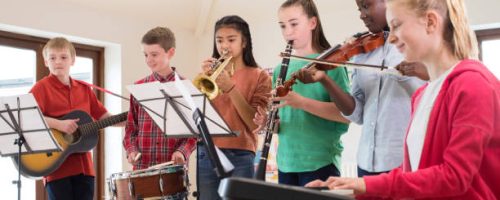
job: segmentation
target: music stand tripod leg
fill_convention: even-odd
[[[18,139],[15,139],[14,144],[18,146],[18,158],[17,156],[18,163],[22,163],[20,162],[21,160],[22,146],[25,142],[25,140],[21,127],[21,120],[20,111],[18,111],[17,122],[16,120],[13,113],[8,104],[5,104],[9,117],[11,118],[12,124],[14,127],[19,136]],[[18,165],[18,177],[17,181],[12,181],[13,184],[17,184],[18,194],[18,200],[22,199],[21,198],[21,176],[21,165]],[[19,97],[18,100],[18,109],[20,108],[19,101]],[[28,150],[30,150],[28,146],[27,145]]]
[[[17,156],[18,163],[21,163],[21,156],[22,145],[23,145],[25,140],[23,136],[20,136],[19,138],[15,140],[14,144],[17,144],[18,146],[18,158]],[[18,178],[16,182],[16,180],[12,181],[13,184],[17,184],[18,194],[18,200],[22,199],[21,198],[21,169],[22,165],[19,165],[18,174]]]

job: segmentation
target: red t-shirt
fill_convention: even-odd
[[[44,116],[55,118],[59,118],[74,110],[81,110],[87,112],[95,120],[103,116],[107,111],[89,87],[70,78],[70,87],[62,83],[53,75],[49,75],[36,83],[30,91],[34,96]],[[75,153],[70,155],[62,164],[58,169],[44,178],[44,183],[74,175],[82,174],[90,176],[95,176],[91,154],[89,151],[85,153]]]

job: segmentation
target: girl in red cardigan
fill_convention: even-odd
[[[327,186],[331,189],[352,189],[359,197],[376,197],[400,199],[404,198],[425,199],[500,199],[500,173],[496,173],[500,165],[500,85],[498,80],[483,64],[476,60],[477,56],[477,43],[468,23],[463,0],[387,0],[387,17],[391,30],[389,40],[396,45],[408,61],[421,61],[426,65],[430,78],[429,83],[417,90],[412,99],[412,117],[405,142],[403,166],[385,174],[360,178],[344,178],[332,177],[325,181],[312,181],[306,186]]]

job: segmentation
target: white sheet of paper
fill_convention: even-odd
[[[27,144],[31,147],[32,151],[56,150],[60,150],[61,148],[48,130],[38,131],[33,131],[36,130],[44,129],[49,126],[40,114],[38,108],[36,109],[26,109],[21,111],[20,119],[21,123],[21,128],[24,132],[23,134]],[[2,118],[0,118],[0,152],[7,155],[18,153],[18,146],[14,142],[19,136],[12,127],[7,124],[13,124],[8,112],[1,112]],[[0,111],[7,111],[5,104],[8,104],[10,109],[18,109],[18,104],[17,99],[19,98],[21,108],[30,108],[37,107],[37,104],[32,94],[24,94],[24,95],[4,97],[0,97]],[[18,111],[13,111],[14,118],[17,120],[18,115]],[[22,152],[27,152],[26,146],[22,146]]]
[[[192,102],[188,102],[182,95],[181,91],[176,87],[175,82],[160,83],[158,82],[152,82],[148,83],[127,86],[127,88],[134,97],[141,102],[141,104],[153,110],[160,115],[164,115],[165,101],[163,94],[159,91],[162,89],[170,96],[174,98],[180,110],[188,121],[188,123],[196,133],[198,131],[192,118]],[[166,121],[166,131],[163,126],[164,120],[160,117],[148,109],[145,109],[146,111],[161,130],[170,136],[189,136],[193,134],[174,110],[170,104],[167,104]],[[205,105],[205,113],[207,126],[211,133],[211,135],[225,135],[229,134],[227,130],[230,130],[228,126],[218,114],[208,101]],[[202,108],[205,99],[189,80],[180,80],[181,83],[189,94],[188,96],[199,95],[195,97],[192,97],[195,106]],[[149,101],[142,101],[140,100],[153,99],[156,98],[159,100]]]
[[[194,111],[198,108],[194,102],[189,92],[188,91],[187,87],[185,87],[184,83],[179,77],[176,72],[175,75],[175,86],[177,87],[178,91],[180,91],[183,97],[187,102],[190,106],[192,111],[191,116],[193,115]],[[221,162],[221,164],[224,169],[225,173],[232,171],[234,168],[234,166],[220,149],[216,146],[214,146],[216,150],[218,156]],[[193,84],[188,84],[191,85]]]
[[[200,94],[202,93],[196,90],[193,91],[193,88],[190,88],[190,90],[187,89],[187,87],[185,87],[182,81],[178,75],[179,74],[175,73],[175,85],[178,90],[182,95],[184,99],[185,100],[186,100],[190,107],[192,112],[191,114],[194,114],[194,111],[198,108],[194,102],[193,97],[192,99],[191,94]]]

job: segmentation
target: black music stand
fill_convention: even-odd
[[[18,169],[18,177],[17,181],[13,181],[13,184],[17,184],[18,192],[18,199],[21,199],[21,181],[20,177],[22,172],[21,155],[27,154],[60,151],[62,150],[52,135],[43,115],[39,109],[35,100],[32,94],[25,94],[25,95],[6,97],[0,98],[0,155],[5,156],[3,157],[11,156]]]
[[[158,82],[147,83],[127,86],[127,88],[134,97],[137,102],[144,108],[149,115],[162,131],[169,137],[189,137],[198,136],[197,126],[192,118],[189,117],[193,111],[186,99],[184,99],[179,89],[175,86],[175,82],[160,83]],[[181,80],[188,94],[193,100],[204,116],[207,121],[207,126],[212,136],[238,136],[238,132],[231,131],[226,123],[212,106],[206,96],[196,89],[189,80]]]
[[[189,80],[180,80],[176,73],[176,81],[164,83],[155,82],[136,85],[131,85],[127,87],[137,101],[146,111],[159,127],[166,133],[167,137],[200,137],[202,141],[207,148],[209,157],[214,164],[216,173],[221,178],[228,177],[234,167],[220,150],[214,146],[211,136],[238,136],[238,132],[231,131],[225,121],[220,116],[212,106],[205,95],[200,92]]]

